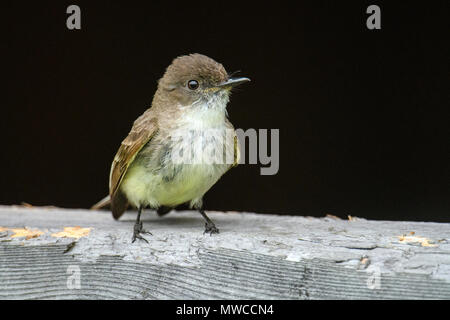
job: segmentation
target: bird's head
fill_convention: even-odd
[[[244,77],[231,77],[221,64],[204,55],[198,54],[191,54],[176,58],[168,68],[158,84],[158,94],[164,96],[182,106],[190,106],[200,104],[207,104],[215,101],[227,104],[231,89],[245,82],[251,81]]]

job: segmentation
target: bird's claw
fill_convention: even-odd
[[[141,236],[141,234],[147,234],[152,235],[150,232],[143,229],[143,225],[141,221],[134,225],[133,235],[132,240],[132,242],[133,244],[136,240],[137,239],[143,240],[148,243],[148,240]]]
[[[205,223],[205,229],[204,234],[207,233],[211,234],[209,235],[211,236],[213,234],[219,234],[219,229],[212,223],[213,224]]]

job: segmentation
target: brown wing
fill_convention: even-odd
[[[238,165],[239,164],[240,156],[240,150],[239,141],[236,132],[234,132],[234,159],[233,163],[228,169],[232,168]],[[226,126],[229,130],[230,129],[234,130],[234,127],[228,119],[226,119]]]
[[[155,135],[158,130],[156,120],[152,115],[151,109],[149,109],[135,121],[131,130],[127,137],[123,141],[113,161],[110,174],[110,179],[109,188],[111,200],[111,207],[114,218],[117,219],[121,216],[126,209],[128,205],[126,198],[120,191],[120,185],[124,177],[129,166],[133,161],[137,154],[148,141]]]
[[[239,141],[237,135],[234,138],[234,162],[232,166],[233,167],[237,166],[239,164],[240,156],[240,150]]]

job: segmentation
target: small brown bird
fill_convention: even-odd
[[[140,219],[142,209],[148,206],[157,210],[159,215],[163,215],[178,205],[189,202],[191,208],[198,209],[205,220],[205,231],[211,234],[220,232],[202,209],[202,197],[218,180],[228,170],[239,163],[239,149],[237,137],[233,127],[227,117],[226,107],[232,88],[250,80],[246,78],[232,78],[221,64],[206,56],[199,54],[193,54],[175,58],[160,80],[150,108],[143,113],[134,123],[132,129],[121,145],[113,161],[110,174],[109,195],[113,217],[118,220],[130,204],[139,209],[133,233],[132,242],[138,239],[147,240],[140,235],[148,232],[143,229]],[[97,208],[105,204],[104,200],[93,206]]]

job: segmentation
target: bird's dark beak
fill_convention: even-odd
[[[240,77],[238,78],[230,78],[226,81],[218,85],[217,87],[223,89],[230,89],[239,85],[243,83],[251,81],[249,80],[251,79],[244,77]]]

